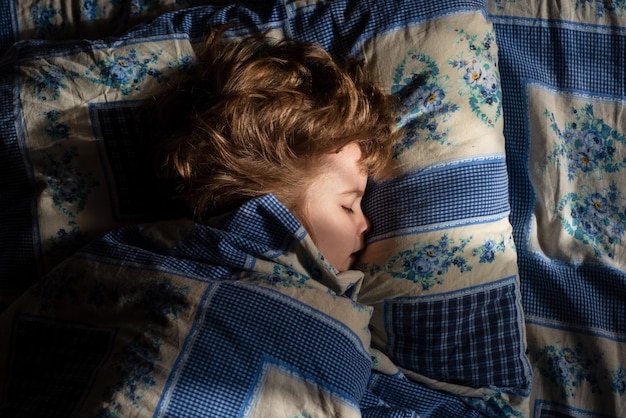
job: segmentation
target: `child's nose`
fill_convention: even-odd
[[[362,215],[362,218],[359,227],[359,234],[362,235],[369,231],[371,227],[371,224],[368,218],[364,215]]]

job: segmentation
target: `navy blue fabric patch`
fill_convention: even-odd
[[[35,316],[20,315],[16,317],[12,333],[10,350],[7,362],[8,370],[2,395],[4,401],[0,406],[0,416],[30,416],[34,417],[53,416],[69,416],[79,405],[83,395],[89,391],[94,374],[109,355],[116,330],[111,328],[98,328],[63,322]]]
[[[512,277],[501,281],[458,291],[430,296],[389,299],[385,301],[385,321],[389,337],[387,349],[399,366],[437,380],[473,387],[495,387],[515,393],[527,394],[528,386],[529,366],[524,356],[521,328],[522,316],[519,307],[516,280]]]

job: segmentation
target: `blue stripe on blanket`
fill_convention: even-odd
[[[525,285],[534,287],[532,291],[524,295],[524,308],[527,315],[534,318],[533,322],[544,323],[539,319],[555,320],[569,324],[580,332],[619,341],[625,341],[626,331],[626,310],[624,306],[626,291],[626,280],[624,272],[612,271],[592,266],[580,266],[574,269],[568,266],[551,263],[546,260],[538,260],[531,269],[527,259],[523,257],[525,272]]]
[[[185,360],[180,369],[173,372],[160,407],[167,416],[191,416],[204,409],[216,412],[214,416],[238,416],[243,412],[239,408],[250,400],[250,389],[258,387],[259,371],[269,357],[304,376],[316,376],[315,383],[350,404],[357,404],[362,395],[370,370],[371,362],[366,349],[356,335],[342,323],[296,300],[270,289],[227,282],[209,288],[207,300],[197,324],[197,329],[187,342],[181,355]],[[332,386],[326,382],[334,382]]]
[[[530,374],[529,365],[524,362],[520,350],[523,345],[521,339],[522,316],[518,310],[519,304],[516,276],[496,282],[452,292],[427,296],[389,299],[385,301],[385,324],[388,335],[387,350],[399,366],[437,380],[473,387],[494,386],[522,395],[528,395],[526,377]]]
[[[368,235],[368,244],[390,237],[491,221],[505,218],[509,213],[508,179],[504,157],[486,161],[481,160],[428,169],[387,182],[374,185],[368,189],[368,198],[364,200],[364,211],[372,223],[372,229]],[[407,210],[407,205],[411,206],[413,210]]]

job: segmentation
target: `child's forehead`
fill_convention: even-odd
[[[341,186],[342,192],[355,191],[360,191],[364,189],[366,185],[368,175],[367,170],[363,163],[362,156],[362,152],[359,146],[355,144],[350,144],[337,152],[326,154],[323,158],[323,167],[320,181],[326,182],[337,187]]]
[[[322,160],[327,165],[332,166],[337,169],[358,169],[362,170],[363,153],[360,147],[355,143],[351,143],[334,152],[329,153],[323,156]]]

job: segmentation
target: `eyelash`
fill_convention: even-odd
[[[351,208],[343,206],[343,208],[347,213],[352,214],[354,213],[354,210]]]

